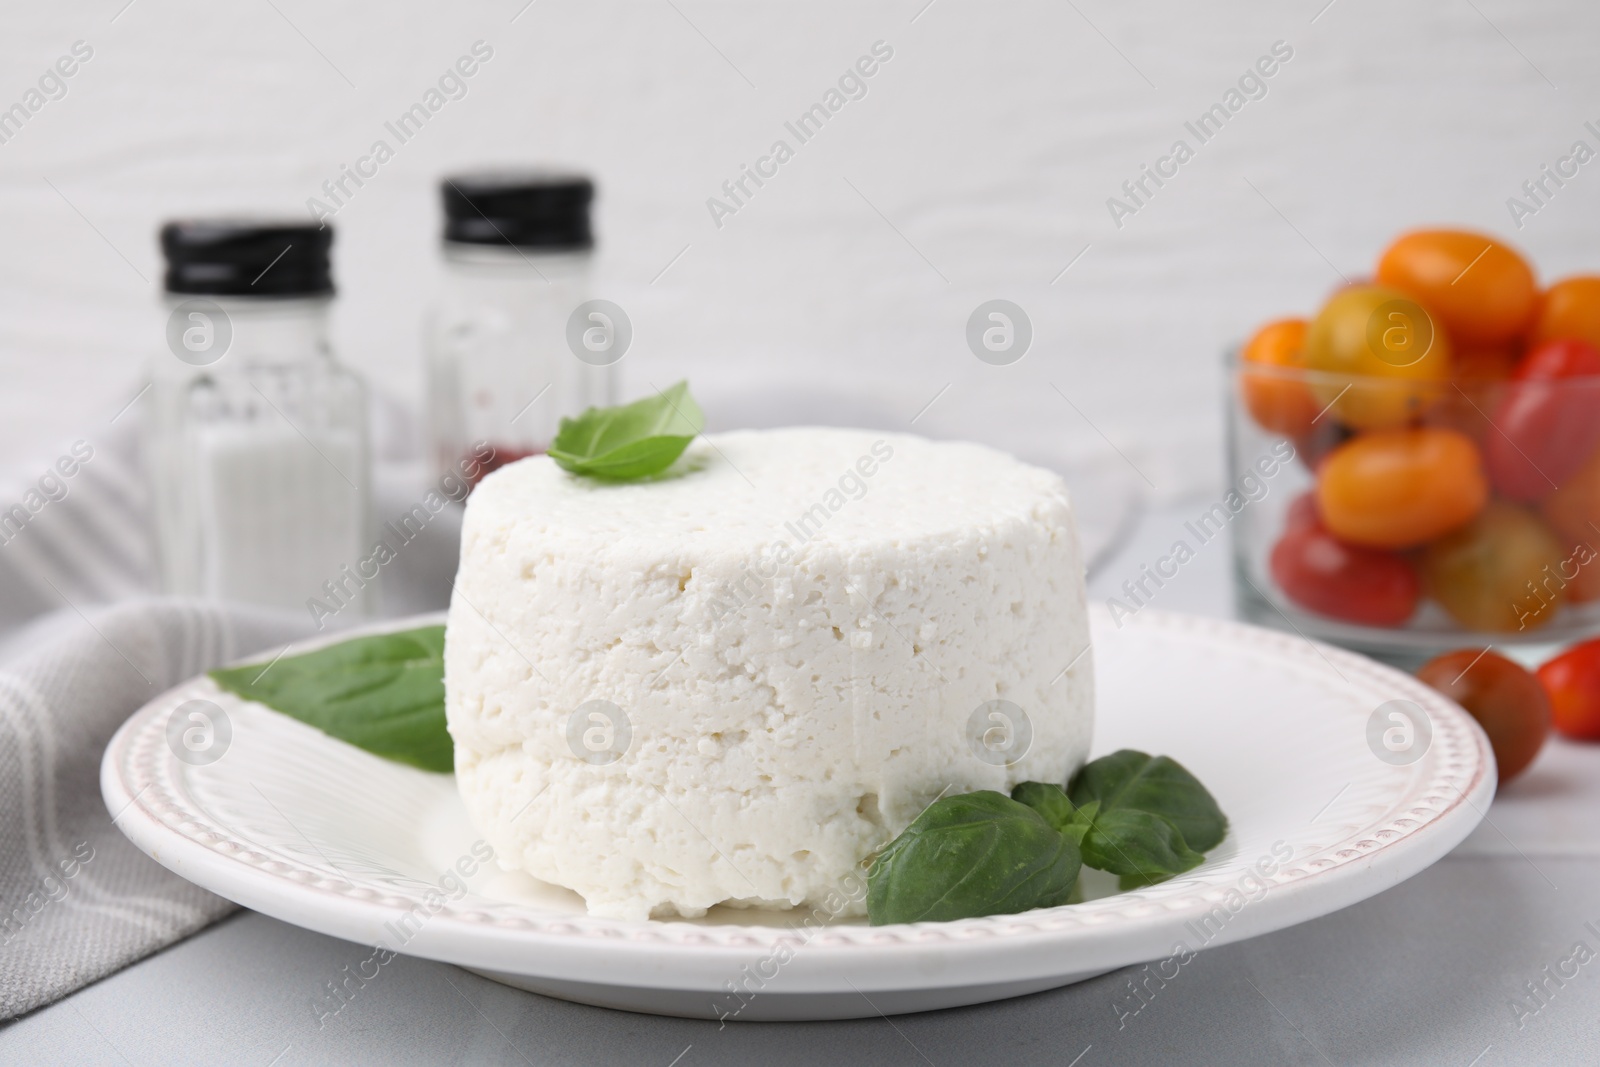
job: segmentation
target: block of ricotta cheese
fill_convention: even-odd
[[[614,485],[568,474],[541,455],[491,473],[467,500],[459,575],[449,611],[445,655],[447,710],[460,792],[471,817],[504,866],[580,893],[591,914],[619,919],[702,916],[709,907],[819,907],[841,917],[864,913],[859,865],[942,794],[1011,787],[1025,779],[1063,783],[1087,756],[1094,704],[1082,558],[1066,488],[1058,476],[983,446],[868,431],[798,427],[701,437],[668,477]]]

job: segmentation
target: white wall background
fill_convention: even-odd
[[[1339,275],[1361,275],[1396,229],[1423,222],[1463,223],[1512,235],[1550,276],[1600,264],[1600,163],[1589,166],[1518,233],[1504,200],[1600,118],[1600,6],[1494,0],[1113,3],[925,1],[784,4],[695,0],[581,3],[576,0],[417,2],[78,0],[8,7],[0,40],[0,107],[17,100],[75,39],[91,43],[95,57],[0,152],[0,461],[25,468],[76,436],[94,437],[138,388],[140,360],[160,343],[158,224],[168,216],[246,209],[294,213],[479,38],[495,57],[337,216],[337,343],[345,359],[411,402],[421,393],[419,316],[436,279],[437,175],[484,161],[547,161],[581,166],[598,176],[604,293],[631,311],[637,340],[624,365],[626,393],[687,375],[715,420],[738,421],[737,397],[751,387],[836,391],[908,419],[953,381],[917,427],[1020,447],[1032,440],[1112,457],[1096,426],[1146,472],[1163,496],[1198,491],[1220,479],[1220,357],[1224,346],[1264,317],[1313,307]],[[895,49],[863,100],[852,102],[720,231],[704,202],[880,38]],[[1117,230],[1104,203],[1280,39],[1295,57],[1146,207]],[[967,314],[988,297],[1013,299],[1031,313],[1037,337],[1026,359],[1007,369],[979,364],[962,339]],[[1067,393],[1093,428],[1047,385]]]

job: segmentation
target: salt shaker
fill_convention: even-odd
[[[335,361],[328,339],[329,309],[334,290],[329,259],[333,230],[297,222],[194,220],[168,223],[159,235],[166,260],[167,348],[154,365],[145,443],[163,584],[168,593],[309,610],[321,628],[332,614],[360,618],[372,609],[376,569],[362,551],[369,542],[370,465],[365,388],[358,376]]]
[[[562,416],[616,403],[616,366],[631,341],[631,328],[623,311],[608,301],[592,299],[590,270],[593,242],[589,216],[594,184],[582,175],[536,170],[500,170],[460,174],[445,178],[440,185],[445,217],[443,240],[444,280],[426,329],[431,436],[438,473],[457,471],[469,456],[479,477],[508,462],[546,450]]]

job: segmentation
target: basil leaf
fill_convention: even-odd
[[[1076,809],[1060,786],[1036,782],[1024,782],[1015,787],[1011,794],[1012,799],[1034,809],[1051,825],[1059,831],[1063,831],[1077,822]]]
[[[1155,757],[1127,748],[1086,764],[1073,777],[1066,794],[1076,808],[1098,799],[1103,811],[1132,810],[1156,814],[1176,828],[1189,848],[1203,853],[1217,846],[1226,837],[1228,822],[1213,797],[1189,771],[1167,756]]]
[[[867,904],[870,924],[938,921],[1017,912],[1060,904],[1068,899],[1082,863],[1076,842],[1053,829],[1036,811],[997,792],[981,791],[937,800],[883,850],[869,870]]]
[[[1034,809],[1051,826],[1071,839],[1075,845],[1081,846],[1099,806],[1097,801],[1081,809],[1075,809],[1061,787],[1051,784],[1025,781],[1014,788],[1011,795],[1013,799]]]
[[[657,395],[621,407],[591,408],[575,418],[563,418],[548,454],[561,467],[569,472],[614,481],[636,480],[658,474],[673,464],[704,427],[704,415],[688,392],[687,382],[679,382]]]
[[[1202,854],[1188,847],[1178,830],[1161,817],[1147,812],[1124,809],[1098,812],[1082,841],[1082,861],[1092,867],[1119,875],[1119,886],[1124,889],[1154,884],[1199,866],[1205,859]]]
[[[223,690],[260,703],[376,755],[431,771],[453,771],[453,743],[446,729],[443,676],[444,626],[432,626],[414,630],[355,638],[300,655],[284,657],[269,666],[265,662],[208,672]]]

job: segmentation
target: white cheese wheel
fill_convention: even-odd
[[[469,498],[445,648],[447,709],[460,790],[472,819],[504,865],[582,894],[592,914],[624,919],[701,915],[714,905],[774,907],[825,904],[831,915],[863,912],[858,865],[943,793],[1009,788],[1026,779],[1062,783],[1086,758],[1094,717],[1083,564],[1066,488],[1057,476],[980,445],[865,431],[802,428],[728,433],[698,439],[670,477],[612,485],[566,474],[545,456],[518,461],[488,476]]]

